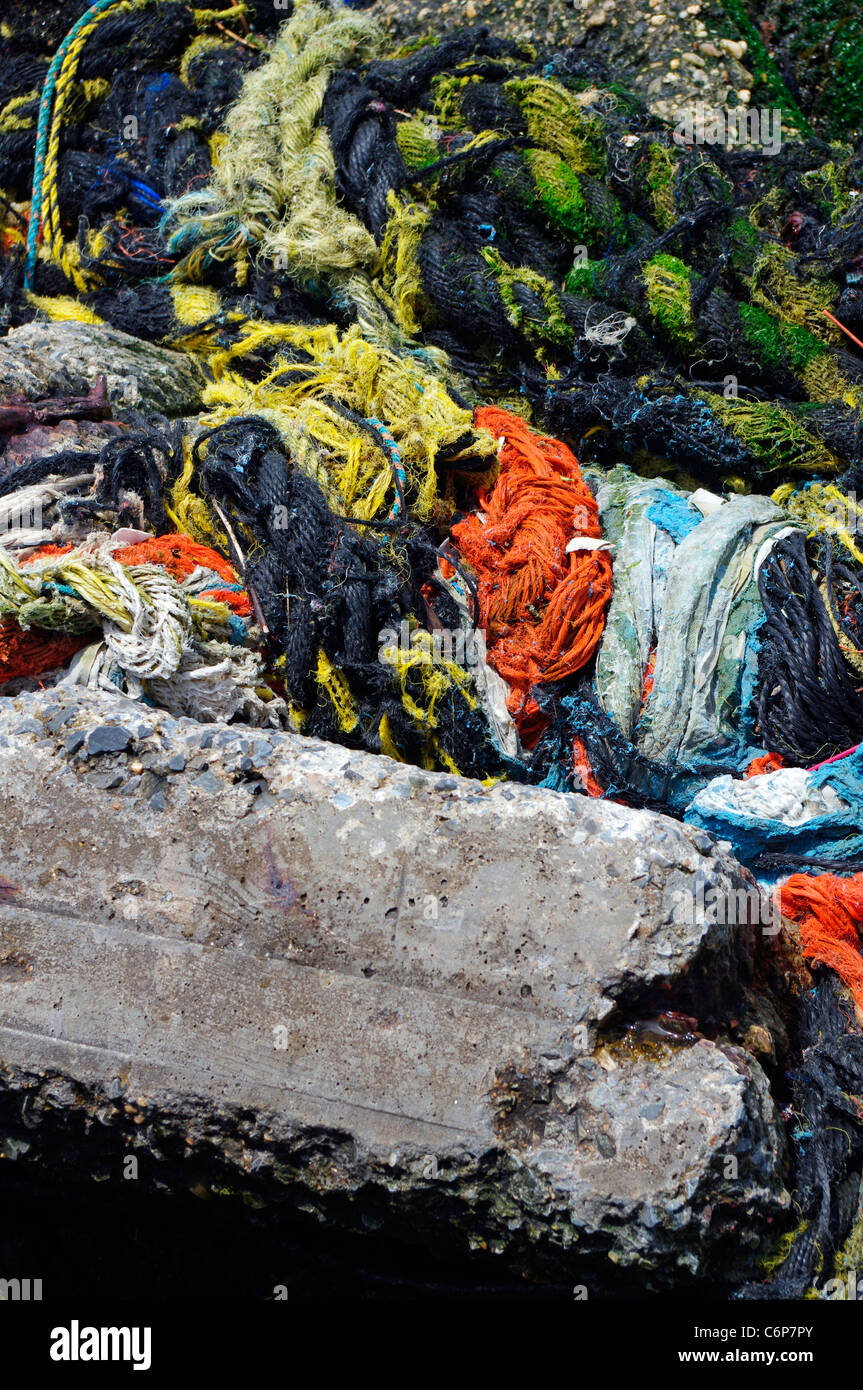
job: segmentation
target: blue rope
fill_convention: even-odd
[[[401,500],[406,486],[406,474],[397,445],[392,435],[385,425],[378,418],[370,417],[366,420],[379,434],[397,480],[396,490],[397,494],[389,519],[393,520],[398,518],[402,510]]]
[[[37,255],[37,242],[40,220],[43,175],[50,130],[50,119],[57,76],[72,44],[80,31],[93,17],[115,5],[118,0],[97,0],[94,4],[82,15],[66,36],[52,59],[43,86],[38,117],[32,192],[25,261],[24,288],[28,291],[32,289]]]

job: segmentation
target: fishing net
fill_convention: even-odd
[[[863,869],[858,743],[863,725],[863,560],[857,499],[863,484],[860,145],[801,133],[773,151],[683,137],[586,60],[472,28],[394,52],[363,9],[298,0],[289,15],[260,0],[203,10],[166,0],[75,2],[33,29],[11,23],[0,41],[0,323],[6,331],[48,322],[109,326],[197,366],[198,411],[181,419],[109,403],[103,381],[81,397],[13,393],[0,408],[0,684],[52,679],[127,692],[192,717],[267,723],[456,775],[518,780],[668,812],[720,834],[765,882],[790,874],[782,905],[801,922],[804,950],[859,993],[858,899],[840,876]],[[858,1155],[858,1037],[822,977],[805,1005],[791,1102],[813,1133],[797,1147],[797,1202],[803,1221],[769,1288],[798,1294],[823,1275],[847,1225],[845,1193]]]

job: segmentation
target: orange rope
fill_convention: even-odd
[[[534,433],[521,418],[494,406],[476,410],[476,424],[503,438],[500,472],[490,494],[479,492],[479,503],[486,521],[472,514],[452,527],[452,537],[477,574],[481,623],[486,633],[490,663],[512,687],[507,705],[527,746],[532,746],[547,721],[530,693],[532,685],[568,678],[591,659],[603,631],[605,609],[612,592],[611,558],[606,550],[565,551],[573,536],[601,537],[596,500],[582,479],[576,458],[563,442]]]
[[[859,1010],[863,1011],[863,956],[860,951],[860,929],[863,924],[863,874],[842,878],[831,874],[811,875],[800,873],[791,876],[779,890],[780,904],[783,913],[800,924],[804,955],[815,962],[832,968],[852,993]]]

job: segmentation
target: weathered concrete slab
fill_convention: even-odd
[[[200,365],[189,355],[144,342],[110,326],[34,321],[14,329],[0,340],[0,401],[15,394],[31,400],[46,396],[86,395],[98,376],[105,373],[109,400],[116,407],[150,409],[171,417],[199,410],[204,380]]]
[[[727,968],[715,987],[735,991],[734,970],[748,965],[738,925],[674,918],[675,894],[692,891],[699,879],[727,890],[753,883],[733,860],[717,851],[706,833],[653,814],[553,792],[442,776],[293,735],[179,721],[135,703],[49,693],[0,710],[0,763],[9,805],[1,870],[18,888],[13,900],[43,910],[68,903],[98,921],[128,920],[168,937],[233,948],[362,977],[370,970],[398,984],[447,992],[591,1026],[609,1017],[617,997],[645,995],[723,954]],[[91,732],[108,721],[126,727],[128,752],[90,755],[100,736]],[[33,861],[35,845],[50,846],[50,866]],[[55,823],[59,804],[68,835]]]
[[[47,1156],[51,1125],[85,1123],[93,1163],[133,1141],[168,1173],[175,1150],[226,1165],[238,1185],[360,1227],[372,1208],[393,1230],[497,1248],[526,1270],[576,1265],[600,1283],[633,1262],[648,1280],[707,1271],[741,1226],[755,1248],[785,1205],[782,1137],[764,1074],[752,1054],[725,1042],[653,1040],[649,1031],[611,1035],[661,996],[672,1009],[702,970],[722,981],[708,1008],[745,998],[755,940],[739,927],[672,920],[673,894],[699,879],[734,886],[748,881],[701,833],[648,813],[508,784],[489,788],[284,734],[180,721],[131,701],[48,691],[24,701],[0,701],[0,770],[4,791],[0,905],[0,1126]]]

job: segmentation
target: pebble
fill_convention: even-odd
[[[36,719],[27,719],[14,729],[15,734],[34,733],[42,733],[42,726]],[[49,725],[49,732],[56,732],[56,729],[51,729]]]
[[[49,733],[54,734],[65,724],[69,722],[75,715],[75,711],[63,711],[61,710],[46,721],[45,727]],[[36,731],[25,726],[21,726],[16,732],[23,732]],[[26,725],[31,725],[35,722],[29,719]]]
[[[107,753],[124,751],[129,745],[133,736],[129,730],[120,725],[104,724],[90,730],[86,736],[86,748],[89,756]]]
[[[166,766],[169,772],[180,773],[184,771],[186,764],[186,760],[184,756],[178,753],[173,755],[168,761]]]
[[[89,780],[89,784],[99,789],[106,790],[115,789],[121,785],[124,779],[121,773],[108,772],[100,774]]]
[[[219,793],[222,789],[222,784],[218,778],[210,771],[205,771],[195,778],[193,785],[201,790],[212,793]]]

